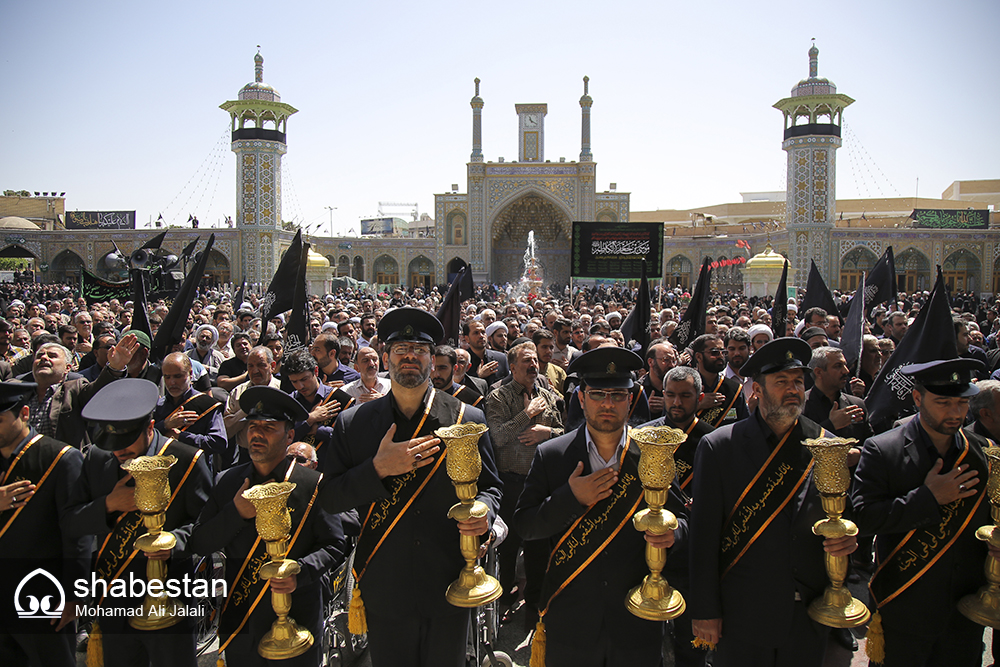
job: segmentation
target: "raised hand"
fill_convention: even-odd
[[[580,504],[587,507],[609,496],[618,478],[617,472],[610,468],[606,468],[586,476],[582,475],[584,467],[583,462],[579,462],[569,478],[568,482],[575,497]]]
[[[979,482],[977,470],[969,470],[969,465],[961,465],[945,473],[941,473],[943,466],[943,459],[938,458],[925,478],[924,483],[931,491],[939,505],[945,505],[959,499],[973,496],[978,492],[974,488]]]
[[[431,435],[395,443],[393,439],[397,428],[396,424],[392,424],[381,441],[377,452],[373,460],[374,467],[380,479],[390,476],[401,475],[433,462],[432,455],[439,451],[440,439]]]

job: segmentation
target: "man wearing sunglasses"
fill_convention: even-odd
[[[385,340],[383,359],[389,370],[391,388],[387,395],[345,410],[337,420],[325,468],[327,479],[318,499],[327,512],[339,513],[356,507],[363,521],[352,569],[357,583],[351,605],[351,631],[362,631],[366,622],[372,667],[458,667],[466,665],[466,647],[470,618],[469,610],[452,606],[443,595],[464,565],[457,534],[486,536],[499,507],[502,487],[493,457],[493,449],[488,433],[477,441],[482,464],[477,486],[477,498],[489,508],[485,516],[457,522],[447,514],[456,501],[455,489],[443,464],[444,447],[433,431],[461,422],[486,423],[483,412],[432,386],[430,378],[434,347],[445,335],[441,323],[432,315],[416,308],[402,307],[387,312],[378,325],[378,340]]]
[[[679,517],[678,528],[659,535],[635,530],[630,519],[643,504],[643,491],[638,475],[638,446],[630,440],[626,424],[630,407],[631,372],[643,368],[643,359],[630,351],[615,347],[601,347],[574,358],[567,371],[581,379],[581,402],[586,422],[580,428],[538,445],[514,516],[514,525],[523,540],[546,540],[552,551],[538,603],[540,619],[534,635],[532,660],[554,667],[585,666],[619,667],[660,664],[664,623],[645,620],[633,615],[624,605],[630,589],[638,585],[649,571],[645,561],[646,544],[676,551],[684,558],[684,548],[671,548],[686,531],[686,511],[673,490],[666,506]]]

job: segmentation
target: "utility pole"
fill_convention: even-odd
[[[326,206],[325,208],[329,211],[330,215],[330,236],[332,237],[334,236],[333,231],[333,210],[337,210],[337,207]]]

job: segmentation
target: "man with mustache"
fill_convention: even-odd
[[[715,667],[739,665],[794,665],[803,667],[822,666],[829,629],[811,620],[807,613],[808,605],[823,592],[828,581],[823,552],[845,557],[857,548],[856,536],[825,540],[813,534],[812,525],[826,517],[810,473],[811,455],[801,442],[829,433],[801,414],[805,400],[804,377],[812,353],[807,342],[794,338],[780,338],[759,349],[741,369],[741,376],[752,377],[759,407],[750,418],[720,428],[704,437],[695,453],[690,552],[691,594],[687,602],[695,637],[716,647]]]
[[[675,452],[674,459],[677,470],[677,487],[682,497],[689,497],[693,478],[695,453],[702,438],[715,429],[696,417],[697,406],[702,394],[701,376],[695,369],[685,366],[678,366],[667,371],[663,381],[663,395],[664,415],[641,426],[666,426],[682,430],[688,437]],[[686,613],[673,621],[675,667],[701,667],[705,664],[706,652],[692,647],[691,616]],[[670,583],[684,594],[689,590],[688,556],[683,553],[681,558],[673,556],[670,562],[671,566],[665,574]]]
[[[350,612],[351,631],[357,633],[367,627],[372,667],[458,667],[466,665],[466,648],[470,619],[469,610],[450,605],[443,594],[464,566],[457,533],[470,536],[488,535],[499,505],[502,485],[496,471],[489,434],[484,433],[477,442],[482,464],[477,497],[488,508],[485,516],[457,522],[447,514],[456,501],[455,489],[443,465],[444,451],[433,431],[458,423],[485,423],[483,412],[436,388],[429,382],[434,347],[444,336],[443,326],[433,315],[417,308],[399,307],[386,314],[379,323],[377,338],[385,341],[383,360],[388,367],[391,389],[387,395],[345,410],[337,420],[326,466],[327,478],[317,500],[331,514],[356,508],[363,521],[354,556],[355,589]]]
[[[872,645],[883,644],[885,667],[963,667],[982,664],[983,626],[966,618],[955,606],[960,599],[986,583],[982,567],[988,557],[1000,558],[1000,551],[975,538],[978,526],[991,525],[989,499],[985,490],[989,467],[982,450],[994,443],[970,429],[961,430],[972,398],[980,392],[973,379],[982,366],[977,360],[953,359],[906,366],[901,372],[913,381],[912,397],[919,414],[903,426],[870,438],[864,443],[852,493],[857,525],[862,535],[874,535],[878,568],[871,581],[873,621],[868,637],[869,655],[875,660]]]
[[[558,406],[559,397],[554,391],[538,386],[539,366],[535,343],[526,342],[515,346],[507,354],[512,380],[491,391],[486,402],[487,422],[490,426],[501,480],[504,485],[504,498],[500,508],[500,516],[509,525],[513,524],[515,510],[538,445],[544,441],[563,434],[564,430]],[[523,545],[526,581],[525,591],[520,591],[529,607],[527,617],[527,629],[533,627],[536,616],[537,595],[548,552],[546,541],[525,541]],[[513,593],[517,556],[522,544],[518,532],[512,532],[499,547],[500,581],[507,595],[506,606],[515,609],[518,599]]]
[[[696,366],[702,377],[704,395],[699,404],[698,417],[717,428],[722,425],[729,424],[746,418],[749,414],[746,402],[743,398],[741,384],[735,380],[727,377],[724,372],[726,365],[725,350],[722,337],[715,334],[703,334],[694,340],[691,345]]]
[[[531,663],[557,667],[582,666],[625,667],[661,664],[663,622],[645,620],[631,613],[624,604],[630,590],[649,572],[645,560],[646,544],[669,549],[686,533],[686,511],[674,492],[666,504],[680,519],[678,528],[659,535],[635,530],[630,519],[642,503],[642,486],[638,476],[638,446],[630,439],[627,425],[633,372],[642,368],[643,360],[633,352],[615,347],[593,349],[573,359],[567,371],[581,379],[581,401],[586,423],[579,428],[538,446],[516,508],[514,527],[523,539],[540,541],[552,552],[543,578],[538,602],[540,618],[533,641]]]
[[[852,381],[850,371],[846,364],[842,350],[827,345],[813,350],[809,366],[813,373],[814,386],[806,392],[806,401],[803,414],[840,437],[857,439],[859,445],[874,434],[865,417],[867,411],[864,400],[843,391]],[[852,449],[848,465],[856,465],[860,451],[860,447]]]
[[[454,381],[454,375],[458,360],[457,350],[447,345],[438,345],[434,351],[434,361],[431,371],[431,380],[435,388],[446,392],[465,403],[481,409],[485,408],[484,397],[477,392],[464,385]]]

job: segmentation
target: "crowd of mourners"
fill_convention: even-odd
[[[306,345],[286,346],[289,312],[264,322],[259,294],[237,303],[226,289],[204,289],[187,315],[182,341],[156,359],[150,349],[172,306],[163,300],[148,303],[149,334],[133,328],[132,301],[87,302],[65,284],[5,283],[0,288],[0,555],[14,573],[47,563],[67,590],[67,604],[51,623],[20,619],[0,627],[0,665],[75,665],[77,648],[106,665],[195,665],[198,625],[190,618],[156,631],[135,629],[123,613],[77,618],[75,602],[97,609],[136,606],[142,597],[75,596],[71,580],[146,578],[148,561],[163,561],[166,575],[180,578],[208,554],[225,554],[228,592],[217,616],[219,656],[232,666],[270,664],[256,648],[277,617],[266,591],[289,595],[292,617],[317,640],[281,665],[321,665],[332,574],[352,555],[351,632],[365,633],[374,667],[465,665],[474,615],[446,600],[445,591],[464,567],[458,535],[474,535],[495,558],[501,619],[532,636],[532,665],[659,665],[665,654],[677,665],[848,665],[866,631],[873,662],[889,665],[982,665],[986,619],[971,620],[956,605],[984,585],[1000,544],[976,539],[977,528],[993,524],[987,487],[992,443],[1000,436],[1000,303],[968,294],[950,295],[957,355],[904,368],[913,386],[909,409],[872,424],[865,400],[930,294],[904,294],[867,312],[860,361],[850,368],[841,345],[845,322],[839,315],[789,299],[784,336],[772,332],[772,299],[712,291],[700,334],[683,347],[670,343],[692,297],[683,289],[653,290],[647,344],[622,333],[622,325],[638,302],[638,291],[620,286],[580,287],[524,296],[498,285],[482,285],[462,304],[458,330],[446,332],[436,316],[447,288],[309,295]],[[676,477],[665,502],[678,521],[670,530],[633,528],[631,517],[644,503],[632,429],[660,425],[680,431]],[[851,480],[843,515],[858,525],[856,534],[819,538],[812,525],[827,517],[804,439],[822,437],[853,438],[847,457]],[[293,521],[286,557],[297,562],[297,572],[270,580],[256,575],[265,558],[247,488],[284,480],[296,484],[287,501]],[[164,529],[177,537],[174,546],[151,552],[132,547],[144,528],[127,462],[153,454],[175,456]],[[457,500],[436,429],[476,421],[490,428],[480,439],[479,513],[452,520],[448,510]],[[650,571],[647,548],[667,554],[659,567],[686,602],[668,623],[639,617],[624,602]],[[838,558],[849,565],[841,577],[873,613],[873,621],[833,628],[814,619]]]

